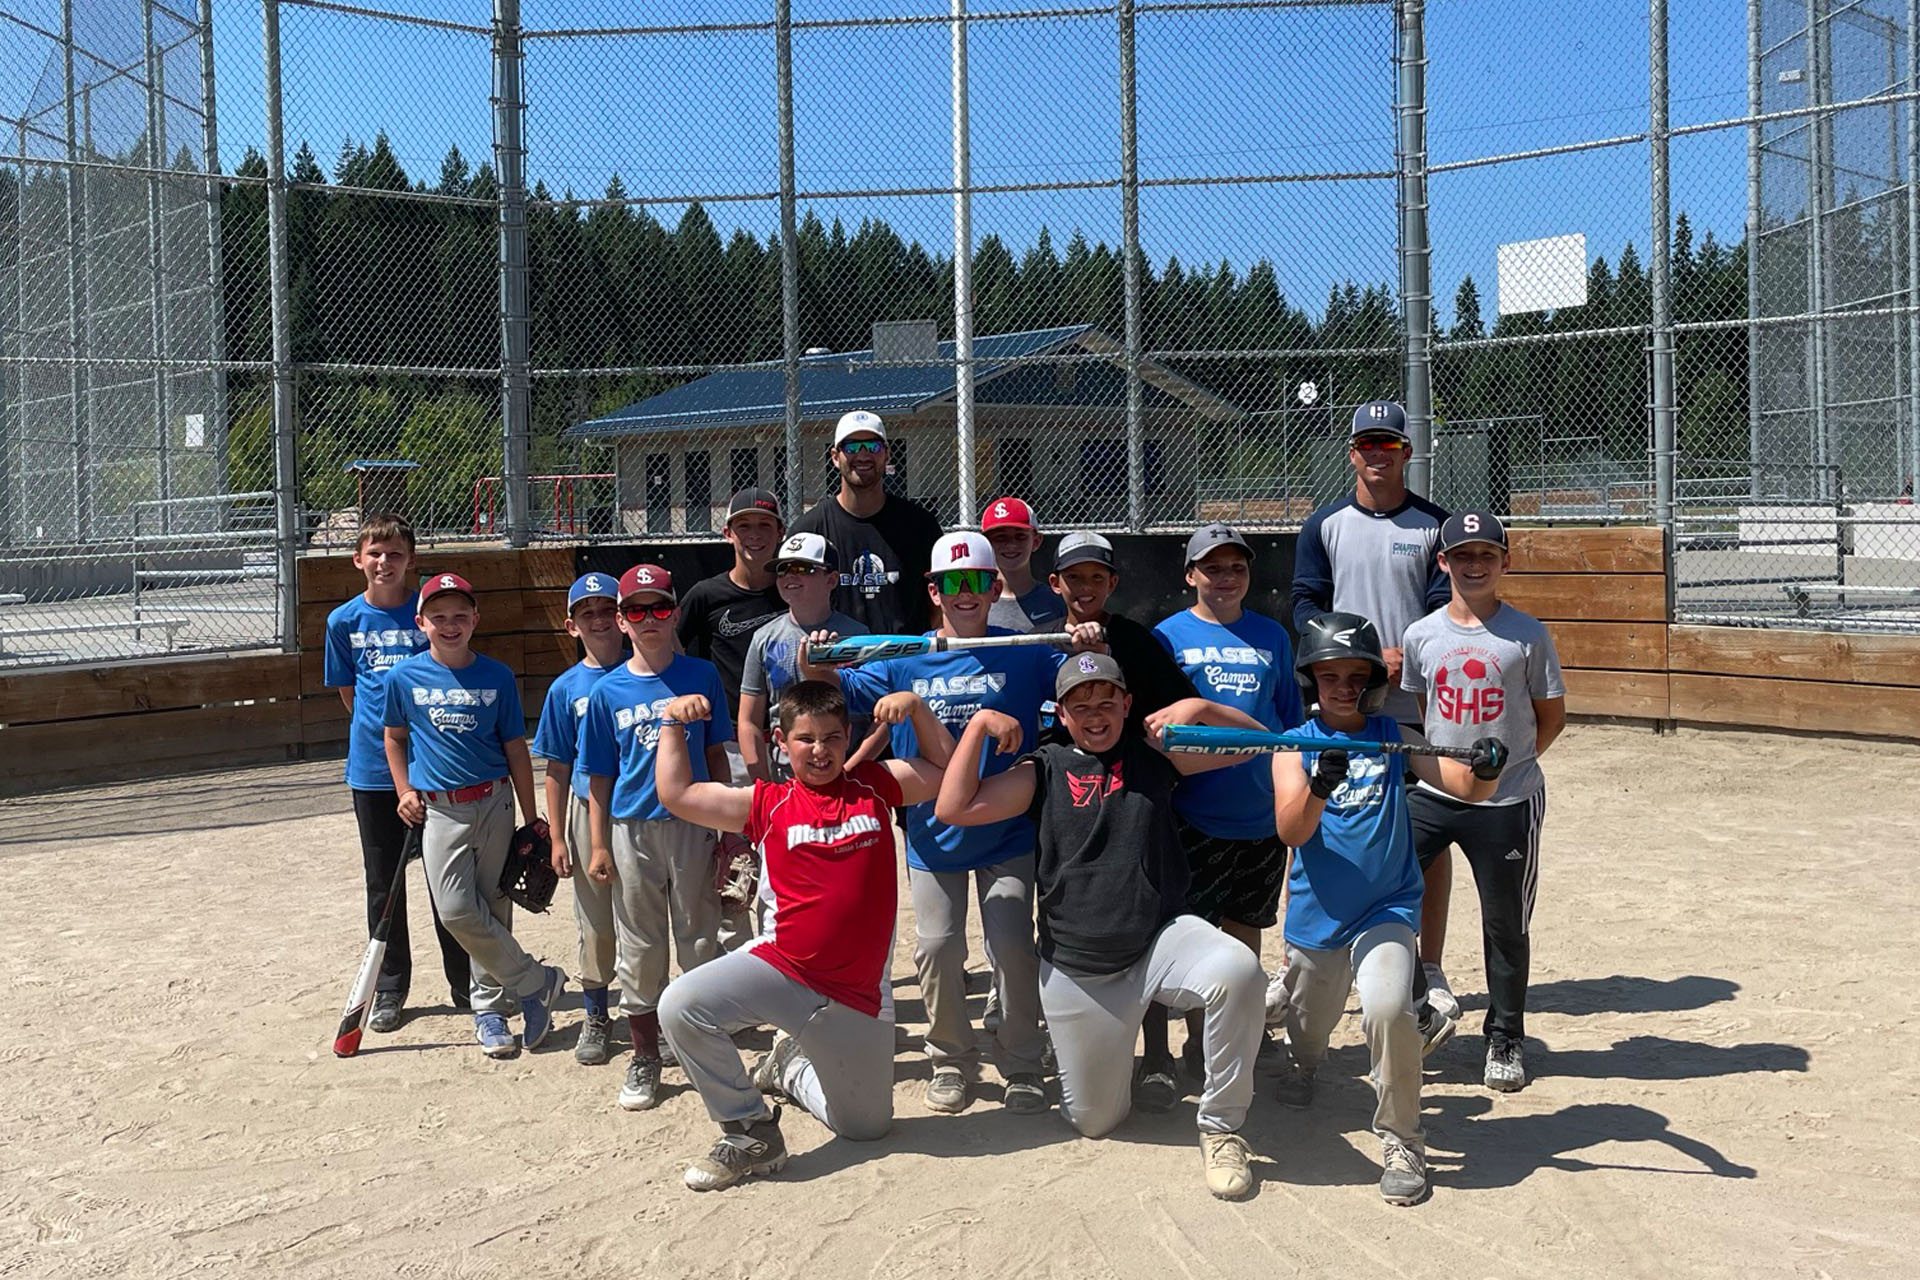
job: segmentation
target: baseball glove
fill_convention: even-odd
[[[723,904],[728,909],[743,908],[752,903],[757,890],[758,878],[758,859],[753,844],[737,833],[724,833],[716,846],[715,861],[716,886]]]
[[[535,913],[545,913],[549,908],[558,883],[558,877],[551,864],[552,847],[548,826],[543,820],[519,828],[513,834],[499,884],[500,890],[517,905]]]

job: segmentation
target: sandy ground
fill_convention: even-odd
[[[926,1068],[908,1033],[920,1013],[907,944],[894,958],[902,1020],[892,1136],[875,1145],[845,1143],[789,1110],[787,1171],[719,1195],[684,1191],[678,1174],[714,1132],[685,1085],[653,1114],[618,1111],[619,1065],[582,1069],[572,1059],[577,990],[548,1049],[507,1062],[485,1060],[439,990],[422,895],[414,894],[418,1014],[347,1062],[331,1057],[327,1042],[362,945],[353,822],[333,763],[0,802],[11,1035],[0,1055],[0,1274],[22,1275],[846,1276],[1698,1275],[1908,1275],[1920,1203],[1920,988],[1910,972],[1920,892],[1913,789],[1920,749],[1756,735],[1579,726],[1554,752],[1527,1052],[1538,1081],[1515,1097],[1479,1087],[1480,1041],[1465,1034],[1430,1060],[1425,1105],[1435,1186],[1429,1202],[1407,1210],[1382,1204],[1357,1013],[1343,1023],[1314,1109],[1289,1113],[1263,1097],[1248,1120],[1261,1183],[1248,1203],[1217,1203],[1204,1192],[1189,1102],[1168,1116],[1133,1118],[1107,1141],[1080,1140],[1056,1116],[1012,1117],[990,1094],[960,1118],[931,1115],[918,1102]],[[1464,874],[1455,894],[1450,970],[1477,1026],[1476,912]],[[536,949],[572,968],[572,919],[561,911],[522,924]]]

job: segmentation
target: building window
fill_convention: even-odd
[[[711,487],[711,454],[706,450],[690,450],[684,456],[685,527],[688,532],[709,532],[711,528],[712,498]]]
[[[1112,496],[1125,494],[1127,490],[1127,452],[1124,440],[1095,439],[1081,445],[1081,478],[1084,491],[1089,495]],[[1146,495],[1157,495],[1164,492],[1164,474],[1162,441],[1149,440],[1144,443],[1144,484]]]
[[[730,453],[730,494],[759,485],[759,465],[757,448],[733,448]]]

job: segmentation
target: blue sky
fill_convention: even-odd
[[[1142,177],[1378,171],[1393,167],[1390,9],[1378,4],[1142,15],[1138,27],[1139,133]],[[529,177],[596,196],[616,170],[632,194],[662,198],[654,214],[671,224],[686,194],[760,195],[777,189],[772,37],[757,33],[529,40],[527,61]],[[1428,18],[1430,149],[1435,164],[1640,131],[1647,121],[1646,0],[1520,5],[1507,0],[1432,0]],[[309,139],[327,166],[342,139],[386,131],[411,175],[432,179],[449,143],[476,161],[491,154],[489,49],[486,38],[286,5],[282,16],[288,137]],[[807,191],[946,184],[950,175],[949,28],[936,24],[797,30],[794,40],[800,187]],[[971,35],[973,175],[979,184],[1110,178],[1118,174],[1116,40],[1110,16],[978,23]],[[1142,237],[1153,263],[1273,260],[1287,294],[1316,313],[1331,283],[1393,281],[1393,184],[1386,180],[1153,188],[1141,194]],[[1474,274],[1491,313],[1496,245],[1507,241],[1584,231],[1590,254],[1614,258],[1628,239],[1646,252],[1647,149],[1642,145],[1436,175],[1431,188],[1435,291],[1445,323],[1460,276]],[[1745,111],[1745,6],[1729,0],[1674,0],[1670,46],[1675,124],[1735,117]],[[1703,232],[1737,240],[1745,210],[1745,130],[1732,129],[1673,143],[1673,203]],[[1074,228],[1112,245],[1120,238],[1117,190],[986,194],[974,199],[974,227],[1024,249],[1045,224],[1060,247]],[[222,150],[228,165],[263,137],[258,6],[245,0],[214,0]],[[662,22],[760,21],[768,0],[524,0],[528,29]],[[879,217],[930,248],[951,249],[950,197],[854,197],[807,200],[822,218]],[[795,18],[946,13],[945,0],[795,0]],[[770,233],[778,211],[769,199],[711,204],[718,225]],[[484,27],[491,7],[475,0],[405,0],[413,11]],[[38,68],[0,71],[0,107],[11,115],[39,75]],[[17,13],[58,21],[51,0],[6,0]],[[1064,7],[1070,0],[1021,0],[997,8]],[[110,12],[132,0],[95,0]]]

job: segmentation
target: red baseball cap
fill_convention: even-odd
[[[641,564],[628,569],[619,579],[618,600],[622,603],[635,596],[650,594],[664,595],[671,602],[677,602],[671,574],[659,565]]]
[[[986,506],[981,518],[981,528],[983,532],[1002,527],[1024,528],[1037,533],[1037,525],[1029,505],[1021,499],[1009,496],[995,499]]]
[[[453,593],[463,594],[472,602],[477,603],[477,598],[471,584],[458,574],[444,573],[431,576],[423,582],[417,602],[417,611],[422,611],[431,600],[442,594]]]

